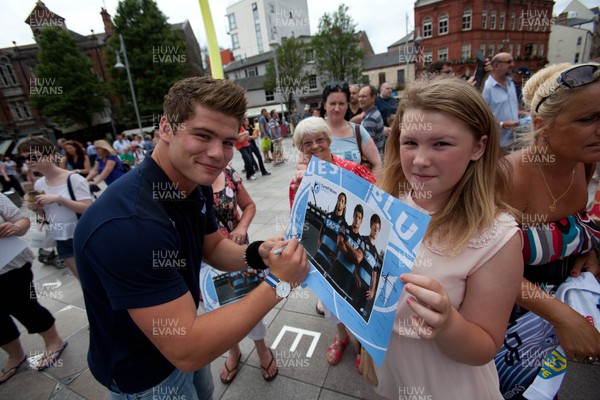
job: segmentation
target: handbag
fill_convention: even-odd
[[[360,127],[359,123],[354,125],[355,131],[355,135],[358,147],[360,154],[360,165],[364,166],[371,171],[372,171],[373,167],[369,160],[367,159],[363,153],[362,148],[362,138],[360,132]]]
[[[30,233],[31,247],[36,248],[47,248],[55,246],[55,241],[54,237],[52,233],[48,228],[48,224],[45,218],[45,214],[44,214],[41,221],[38,228],[34,227],[30,229]]]
[[[372,358],[365,348],[364,348],[357,339],[355,342],[355,351],[357,355],[357,365],[358,371],[362,376],[364,381],[370,385],[374,386],[378,386],[378,380],[375,367],[374,362]]]

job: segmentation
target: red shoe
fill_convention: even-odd
[[[326,357],[328,364],[333,366],[338,364],[341,360],[343,353],[345,349],[348,345],[350,341],[349,335],[346,335],[346,339],[343,343],[336,338],[335,337],[333,342],[327,350]]]

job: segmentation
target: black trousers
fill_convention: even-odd
[[[258,161],[258,165],[257,166],[255,158],[251,156],[252,161],[254,168],[254,170],[258,170],[260,167],[260,170],[263,175],[267,173],[267,171],[264,165],[262,157],[259,149],[257,144],[256,144],[255,140],[249,140],[250,144],[251,152],[255,156]]]
[[[27,329],[30,334],[43,332],[49,329],[53,326],[55,319],[49,311],[38,303],[35,288],[33,284],[33,274],[31,270],[31,264],[27,263],[22,267],[0,275],[0,346],[13,341],[19,337],[19,331],[11,316],[20,321]]]
[[[244,147],[239,150],[243,159],[244,164],[244,168],[246,172],[246,178],[249,179],[253,175],[255,171],[252,163],[252,159],[251,150],[250,146],[245,146],[247,147]]]
[[[19,181],[18,178],[13,175],[8,175],[9,179],[9,182],[6,182],[3,177],[0,176],[0,181],[2,182],[3,186],[3,191],[5,192],[9,190],[10,188],[14,188],[20,195],[22,197],[24,197],[25,193],[21,186]]]

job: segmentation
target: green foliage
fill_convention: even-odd
[[[309,90],[308,81],[308,74],[303,70],[308,58],[309,47],[305,45],[303,41],[297,38],[292,37],[284,40],[281,45],[277,49],[277,59],[279,74],[279,82],[276,78],[274,58],[270,60],[266,70],[264,85],[264,90],[274,92],[277,100],[277,96],[282,96],[290,112],[295,105],[294,97],[303,94],[307,94]]]
[[[363,53],[359,46],[358,34],[355,30],[356,26],[349,15],[347,14],[348,6],[341,4],[336,12],[331,15],[327,13],[320,19],[317,34],[313,36],[311,44],[315,51],[315,66],[319,74],[322,79],[322,83],[332,80],[354,82],[359,81],[361,77]]]
[[[105,107],[103,86],[96,74],[92,72],[92,62],[78,48],[76,43],[67,30],[55,27],[50,27],[42,30],[38,40],[39,49],[35,71],[35,80],[30,83],[30,101],[32,106],[61,125],[67,126],[78,123],[82,124],[87,127],[91,127],[93,114],[100,111]]]
[[[126,69],[114,69],[117,51],[120,49],[119,34],[123,36],[139,109],[142,119],[146,116],[154,116],[162,113],[163,100],[170,87],[176,82],[188,76],[189,69],[186,63],[186,51],[185,44],[179,33],[173,30],[168,22],[166,17],[158,8],[154,0],[120,0],[113,22],[114,32],[106,48],[106,66],[113,79],[111,89],[120,97],[120,106],[118,111],[119,119],[124,122],[135,122],[135,114]],[[121,53],[121,62],[125,65],[125,59]]]

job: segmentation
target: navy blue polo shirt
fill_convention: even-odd
[[[190,291],[197,307],[199,300],[199,273],[203,252],[204,236],[218,230],[213,208],[213,196],[211,187],[198,187],[188,194],[181,193],[152,158],[147,157],[142,164],[113,183],[86,211],[78,223],[74,238],[75,254],[90,327],[90,342],[88,361],[91,372],[100,383],[109,388],[114,384],[124,393],[135,393],[148,389],[164,380],[175,368],[158,350],[130,318],[128,309],[156,306],[176,299]],[[177,321],[156,321],[157,334],[183,334],[182,328],[176,326]]]

